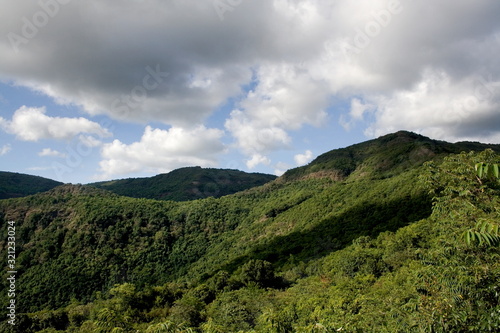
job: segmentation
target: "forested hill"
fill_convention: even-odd
[[[400,131],[344,148],[332,150],[319,156],[308,165],[289,170],[283,175],[284,179],[290,180],[306,176],[311,177],[329,176],[335,179],[344,179],[353,172],[355,177],[381,178],[393,176],[404,171],[420,165],[425,162],[436,157],[442,157],[452,153],[456,154],[465,151],[481,151],[488,148],[500,153],[500,144],[485,144],[477,142],[463,142],[451,143],[443,141],[434,140],[418,134],[406,131]]]
[[[41,192],[47,191],[55,187],[63,184],[63,183],[37,176],[17,173],[0,171],[0,199],[12,198],[25,196]]]
[[[275,179],[276,177],[272,175],[259,173],[247,173],[239,170],[223,169],[218,169],[195,167],[187,167],[174,170],[166,174],[161,174],[153,177],[145,178],[132,178],[88,184],[92,186],[105,189],[120,195],[138,198],[181,201],[192,200],[209,197],[219,197],[231,194],[257,186],[259,186]]]
[[[433,140],[406,132],[399,132],[357,145],[328,152],[304,167],[296,169],[269,183],[227,196],[180,202],[131,198],[88,186],[63,185],[46,192],[22,198],[0,200],[0,234],[8,235],[9,225],[15,225],[16,249],[16,329],[21,332],[247,332],[499,332],[500,234],[500,184],[496,170],[500,161],[499,146],[476,143],[452,144]],[[5,310],[10,300],[6,291],[0,295],[0,307]],[[9,245],[6,237],[0,240],[0,250],[5,254]],[[494,171],[478,174],[474,167],[479,164]],[[8,333],[11,327],[3,320],[0,331]],[[4,292],[10,282],[4,278],[0,283]],[[471,147],[476,152],[451,154]]]

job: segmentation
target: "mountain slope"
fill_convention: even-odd
[[[0,199],[5,199],[10,198],[21,197],[41,192],[47,191],[55,187],[63,184],[63,183],[42,177],[10,172],[6,172],[0,171]]]
[[[134,178],[94,183],[88,185],[100,188],[105,189],[120,195],[138,198],[143,198],[165,200],[184,201],[210,197],[219,197],[235,193],[253,187],[262,185],[277,178],[272,175],[257,173],[246,173],[238,170],[222,169],[209,169],[198,167],[187,167],[178,169],[166,174],[162,174],[148,178]]]
[[[303,177],[328,176],[338,180],[346,178],[355,172],[354,177],[382,178],[395,175],[436,157],[442,157],[449,154],[455,154],[465,151],[481,151],[488,148],[500,153],[500,144],[486,144],[475,142],[463,142],[451,143],[431,139],[421,135],[405,131],[400,131],[344,148],[332,150],[319,156],[308,165],[287,171],[282,177],[287,180],[297,179]]]
[[[325,331],[394,331],[419,331],[442,322],[436,313],[451,317],[450,311],[483,306],[482,313],[489,315],[496,303],[494,286],[500,277],[496,250],[478,251],[462,246],[457,251],[455,243],[465,229],[474,226],[460,220],[462,215],[488,217],[498,211],[497,189],[477,191],[473,188],[457,191],[459,200],[477,192],[485,212],[469,211],[465,214],[449,214],[458,203],[442,208],[443,216],[432,212],[431,198],[420,177],[428,172],[422,160],[441,157],[443,150],[461,148],[436,140],[430,154],[419,154],[424,140],[404,131],[366,143],[330,152],[332,157],[314,161],[299,175],[283,177],[265,185],[224,197],[181,202],[126,198],[92,187],[67,185],[30,197],[0,201],[0,232],[7,234],[6,221],[16,221],[19,294],[22,300],[18,312],[41,312],[24,316],[28,333],[57,325],[61,329],[82,327],[82,332],[95,330],[106,324],[142,331],[167,319],[199,328],[204,332],[255,331],[310,331],[325,326]],[[474,160],[461,157],[458,162],[444,169],[447,176],[466,168],[457,179],[474,181]],[[331,177],[346,161],[355,167],[341,178]],[[471,315],[462,321],[471,328],[479,315]],[[498,147],[473,143],[474,149]],[[405,156],[425,156],[414,161]],[[326,166],[318,174],[315,165]],[[7,301],[5,293],[0,295],[3,305]],[[481,204],[462,206],[469,210]],[[0,239],[0,248],[6,248],[6,242]],[[461,326],[448,326],[448,331]]]
[[[298,260],[307,261],[341,249],[360,236],[374,236],[384,231],[396,229],[430,215],[431,202],[420,189],[406,189],[403,184],[415,181],[415,172],[390,179],[371,181],[363,180],[349,185],[324,179],[299,181],[282,184],[271,184],[217,199],[211,198],[189,202],[161,201],[123,197],[89,186],[63,185],[47,192],[24,198],[0,201],[1,232],[7,233],[5,221],[16,221],[19,284],[24,286],[22,310],[31,312],[44,307],[57,308],[75,298],[81,301],[91,301],[96,291],[104,292],[118,283],[131,282],[139,286],[161,284],[178,279],[200,280],[211,276],[221,269],[233,273],[249,260],[256,259],[271,261],[278,268],[286,266],[291,255]],[[46,285],[40,285],[39,281],[49,279],[58,271],[58,279]],[[6,244],[0,239],[2,249]]]

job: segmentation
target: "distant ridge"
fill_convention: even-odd
[[[138,198],[143,198],[164,200],[185,201],[209,197],[219,197],[231,194],[254,187],[262,185],[275,179],[276,176],[267,174],[257,173],[247,173],[242,171],[229,169],[218,169],[195,167],[187,167],[178,169],[165,174],[160,174],[156,176],[147,178],[132,178],[93,183],[87,185],[107,190],[120,195]]]
[[[4,199],[21,197],[47,191],[63,184],[63,183],[42,177],[18,173],[0,171],[0,199]]]
[[[408,131],[399,131],[375,139],[352,145],[348,147],[332,150],[321,155],[307,165],[289,170],[282,176],[282,180],[290,180],[307,177],[328,177],[339,180],[349,177],[387,178],[398,174],[434,158],[464,151],[482,151],[488,148],[500,153],[500,144],[487,144],[476,142],[462,142],[452,143],[436,140]]]

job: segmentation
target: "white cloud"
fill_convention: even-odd
[[[408,90],[397,91],[390,96],[374,96],[371,101],[377,105],[378,110],[375,122],[367,130],[367,134],[371,136],[377,136],[401,129],[411,130],[435,138],[453,141],[460,140],[478,140],[490,142],[498,142],[499,134],[500,82],[493,79],[475,75],[459,80],[452,80],[448,74],[443,71],[428,70],[424,73],[420,82]]]
[[[6,154],[12,150],[10,149],[12,149],[10,144],[7,144],[3,145],[0,149],[0,156],[2,156]]]
[[[224,125],[236,140],[236,144],[246,155],[251,157],[248,164],[253,166],[270,161],[262,156],[273,151],[288,148],[292,141],[288,132],[300,129],[303,125],[308,124],[318,126],[326,119],[327,93],[324,82],[311,79],[305,71],[294,65],[262,66],[257,72],[257,87],[251,91],[247,95],[239,104],[240,109],[232,111],[230,117]]]
[[[238,147],[242,149],[247,155],[252,155],[256,153],[268,153],[273,150],[287,147],[291,141],[291,139],[285,130],[277,126],[258,126],[257,122],[249,119],[243,111],[237,110],[231,111],[231,118],[227,120],[225,126],[237,140]]]
[[[409,129],[444,138],[489,140],[494,141],[500,133],[498,113],[494,113],[499,95],[497,84],[500,80],[500,20],[500,2],[488,0],[442,0],[438,2],[385,0],[333,1],[303,0],[260,0],[244,1],[225,13],[222,22],[212,0],[184,1],[89,1],[66,4],[34,37],[19,45],[19,53],[15,52],[8,38],[0,39],[0,80],[30,87],[49,96],[59,103],[77,105],[90,114],[107,114],[114,118],[146,124],[150,121],[160,121],[178,128],[197,127],[231,98],[239,102],[224,125],[235,141],[235,147],[245,154],[250,165],[270,162],[272,151],[291,148],[294,133],[304,125],[321,126],[330,112],[347,130],[370,114],[375,120],[365,132],[371,136],[399,129]],[[40,8],[38,2],[7,1],[0,13],[0,30],[22,34],[23,17],[31,18]],[[492,88],[491,95],[464,112],[458,105],[471,102],[476,93],[475,79],[493,77],[484,89]],[[57,135],[43,126],[30,134],[16,127],[16,135],[27,140]],[[329,107],[332,100],[350,102],[352,108],[344,115]]]
[[[308,163],[312,160],[313,156],[313,155],[312,151],[308,150],[305,150],[307,151],[303,154],[298,154],[294,156],[294,159],[298,167],[304,165]]]
[[[79,138],[80,142],[86,146],[89,147],[96,147],[101,145],[102,143],[101,141],[92,136],[88,135],[80,135]]]
[[[274,175],[278,176],[279,177],[283,175],[286,171],[286,170],[279,169],[275,169],[274,171]]]
[[[147,126],[140,141],[127,145],[118,140],[103,145],[101,154],[103,159],[100,163],[100,179],[108,179],[114,176],[138,172],[153,172],[157,173],[170,171],[174,169],[188,165],[206,167],[217,165],[217,156],[226,150],[220,140],[224,133],[220,130],[207,128],[201,126],[191,129],[186,129],[178,127],[173,127],[167,130],[157,129]]]
[[[284,174],[291,166],[286,163],[282,162],[277,162],[275,166],[274,173],[276,176],[280,176]]]
[[[53,168],[51,167],[39,167],[35,166],[37,167],[32,167],[26,168],[26,170],[33,171],[43,171],[50,170]]]
[[[40,153],[39,151],[38,155],[44,157],[44,156],[53,157],[58,157],[62,158],[66,157],[66,154],[60,152],[55,150],[53,150],[50,148],[44,148]]]
[[[40,108],[32,108],[23,106],[14,112],[11,122],[0,117],[0,126],[9,133],[15,134],[18,139],[25,141],[37,141],[41,139],[45,139],[68,140],[81,133],[93,134],[102,137],[108,137],[112,135],[108,130],[103,128],[98,124],[82,117],[78,118],[52,117],[45,115],[46,111],[44,107]]]
[[[265,156],[258,154],[253,154],[250,159],[246,162],[246,166],[250,169],[252,169],[256,167],[257,165],[261,164],[268,165],[271,163],[270,159]]]
[[[357,98],[353,98],[351,101],[351,106],[349,114],[350,119],[346,119],[345,115],[341,115],[339,122],[346,130],[350,130],[355,123],[359,121],[363,120],[365,113],[374,111],[374,106],[370,104],[367,104]]]

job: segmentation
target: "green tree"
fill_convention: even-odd
[[[499,199],[500,189],[498,178],[498,163],[499,157],[491,150],[486,150],[480,153],[471,152],[448,156],[439,166],[435,161],[427,163],[428,169],[424,177],[433,197],[433,216],[440,220],[451,220],[455,224],[463,228],[462,235],[469,245],[475,243],[492,245],[497,244],[500,240],[498,233],[498,220],[500,220],[500,203]]]
[[[273,267],[270,262],[256,259],[253,259],[248,262],[244,264],[241,270],[240,279],[245,285],[256,284],[261,287],[268,287],[272,286],[275,280],[275,276]]]

